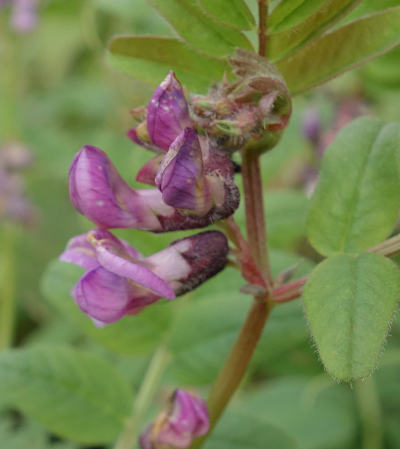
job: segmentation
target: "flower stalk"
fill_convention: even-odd
[[[114,448],[115,449],[132,449],[137,441],[141,424],[157,390],[163,373],[171,357],[165,346],[161,345],[155,353],[150,363],[143,381],[134,403],[131,416],[127,419],[124,430],[120,436]]]
[[[15,236],[15,229],[10,225],[3,225],[2,232],[2,251],[0,263],[0,350],[9,348],[12,344],[15,321],[15,260],[14,256]]]

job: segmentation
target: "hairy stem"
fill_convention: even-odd
[[[261,174],[259,161],[259,157],[253,154],[250,148],[243,152],[242,159],[242,169],[244,192],[246,216],[247,235],[253,258],[262,274],[268,289],[271,289],[273,283],[270,271],[268,250],[267,245],[267,235],[264,210]]]
[[[158,387],[163,372],[170,359],[170,355],[164,346],[160,346],[153,357],[148,368],[142,384],[135,400],[131,417],[127,419],[124,430],[120,436],[114,448],[115,449],[132,449],[138,438],[141,423]]]
[[[15,264],[14,251],[15,229],[10,226],[6,225],[1,229],[2,233],[1,243],[2,241],[2,248],[0,262],[0,350],[9,348],[12,344],[14,332],[15,316]]]

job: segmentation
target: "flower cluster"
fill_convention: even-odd
[[[26,198],[24,191],[25,189],[23,177],[21,175],[21,171],[30,166],[33,161],[33,157],[31,153],[27,148],[16,142],[10,142],[0,147],[0,220],[8,220],[29,226],[34,224],[36,220],[36,213],[34,208],[30,201]]]
[[[99,228],[72,239],[60,259],[80,265],[88,271],[74,288],[73,295],[79,306],[98,325],[110,324],[128,314],[135,314],[161,297],[170,299],[192,289],[221,270],[226,263],[228,248],[225,236],[217,231],[199,234],[173,243],[165,250],[146,258],[126,243],[115,238],[108,230],[114,228],[133,228],[156,233],[201,228],[232,215],[239,205],[239,191],[234,180],[235,167],[232,161],[232,151],[249,144],[258,152],[258,145],[263,148],[277,139],[288,121],[291,109],[289,95],[282,79],[271,65],[250,52],[240,50],[232,60],[240,80],[232,84],[224,82],[212,88],[207,97],[189,97],[173,73],[169,73],[155,91],[147,107],[137,108],[132,113],[138,124],[126,134],[135,143],[153,152],[154,157],[138,171],[137,180],[154,188],[133,189],[125,182],[106,154],[101,149],[85,145],[74,158],[69,173],[69,188],[71,201],[77,210]]]
[[[37,22],[37,6],[38,0],[0,0],[0,7],[5,6],[8,4],[12,4],[12,9],[11,24],[14,29],[19,32],[28,32],[32,30],[35,26]]]
[[[145,112],[146,121],[127,133],[134,141],[158,154],[138,172],[139,181],[153,185],[152,189],[132,189],[123,179],[106,154],[96,147],[86,146],[79,151],[72,162],[69,175],[69,187],[71,200],[76,209],[99,228],[71,239],[59,259],[82,266],[87,272],[74,288],[72,294],[80,308],[99,326],[115,322],[127,314],[136,314],[162,297],[172,299],[194,288],[221,270],[226,264],[228,249],[227,240],[223,234],[217,231],[204,232],[172,243],[168,248],[149,257],[144,257],[126,242],[119,240],[107,230],[114,228],[132,228],[155,232],[201,228],[232,214],[239,204],[239,193],[234,181],[234,168],[229,156],[211,145],[207,135],[198,133],[190,114],[190,106],[186,99],[182,86],[171,72],[155,91]]]
[[[207,433],[209,429],[209,420],[207,408],[203,399],[195,393],[189,393],[180,389],[175,391],[167,405],[166,410],[161,413],[154,422],[147,427],[140,437],[139,442],[141,449],[158,449],[181,448],[186,448],[190,446],[194,438],[199,437]]]

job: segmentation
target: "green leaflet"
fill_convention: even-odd
[[[130,411],[132,400],[132,393],[124,377],[106,361],[92,354],[57,346],[37,347],[6,352],[0,355],[0,394],[9,404],[43,424],[46,428],[58,435],[86,444],[104,443],[113,441],[122,429],[124,422]]]
[[[220,80],[225,72],[230,72],[230,68],[226,62],[197,52],[190,48],[183,42],[176,39],[148,36],[128,36],[116,36],[109,42],[108,63],[115,69],[153,86],[157,86],[170,70],[175,70],[177,76],[183,84],[191,90],[205,91],[213,81]]]
[[[219,57],[226,56],[232,53],[235,47],[239,47],[252,50],[250,42],[241,32],[223,24],[215,21],[200,8],[196,0],[147,0],[171,25],[176,31],[189,45],[202,52]]]
[[[197,3],[209,14],[216,20],[242,30],[249,30],[255,28],[255,19],[244,0],[232,0],[228,3],[224,0],[197,0]]]
[[[353,9],[361,0],[329,0],[324,2],[314,11],[302,21],[289,28],[279,32],[273,33],[268,36],[268,55],[271,60],[281,59],[309,41],[333,26],[339,20]]]
[[[323,4],[325,0],[283,0],[273,9],[268,18],[268,28],[273,32],[283,31],[296,25],[313,13],[317,9]]]
[[[400,294],[400,274],[395,263],[379,254],[370,253],[358,256],[348,255],[335,255],[322,262],[312,273],[304,289],[303,299],[312,334],[318,349],[321,360],[330,375],[339,380],[350,381],[368,376],[375,368],[394,313],[397,307]]]
[[[319,181],[311,201],[307,222],[307,232],[309,240],[316,250],[325,256],[338,252],[360,252],[384,240],[392,230],[398,213],[400,197],[400,184],[397,164],[400,147],[400,125],[393,123],[389,124],[373,118],[361,118],[353,122],[341,131],[324,156]]]
[[[400,5],[365,17],[343,26],[321,36],[277,63],[277,67],[281,71],[292,94],[303,92],[323,83],[344,72],[359,66],[399,45],[400,41]]]

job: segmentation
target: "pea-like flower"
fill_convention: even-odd
[[[215,170],[203,181],[201,169],[199,165],[199,178],[194,179],[191,175],[195,162],[190,156],[188,160],[183,160],[170,166],[164,162],[160,179],[161,192],[159,189],[133,190],[121,177],[105,153],[96,147],[86,146],[75,156],[70,169],[69,184],[71,201],[77,210],[101,228],[135,228],[155,232],[200,228],[232,215],[239,203],[239,192],[233,180],[233,166],[225,161],[226,156],[221,153],[213,156]],[[193,182],[195,189],[187,182],[187,197],[193,198],[191,203],[184,203],[180,195],[184,194],[179,188],[183,179]],[[200,151],[199,147],[194,150]]]
[[[174,242],[167,248],[149,257],[144,257],[126,242],[118,239],[106,230],[94,229],[85,234],[72,238],[67,245],[66,250],[60,255],[60,260],[81,266],[87,271],[73,289],[72,294],[81,310],[91,318],[97,326],[101,326],[117,321],[127,314],[137,314],[145,307],[163,297],[172,299],[193,289],[223,269],[226,263],[228,245],[225,236],[218,231],[209,231]]]
[[[209,429],[209,419],[207,407],[205,401],[198,395],[194,393],[190,393],[181,389],[177,389],[173,394],[166,408],[158,417],[141,435],[139,441],[141,449],[168,449],[177,448],[181,449],[188,448],[191,444],[193,439],[206,434]]]
[[[189,106],[186,100],[182,86],[175,76],[172,70],[156,89],[147,107],[146,120],[139,125],[138,128],[129,130],[127,134],[134,142],[155,151],[167,151],[171,144],[184,128],[192,126],[192,122],[189,112]]]

